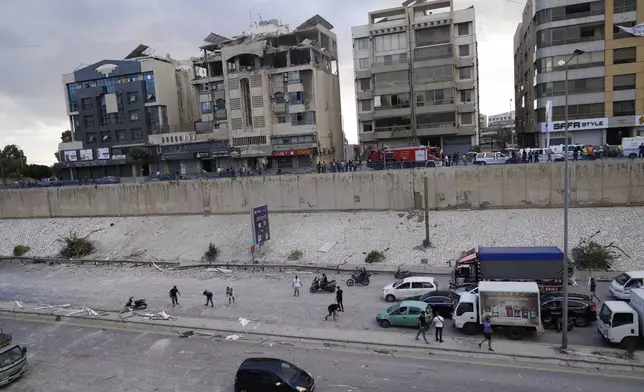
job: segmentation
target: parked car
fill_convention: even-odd
[[[283,391],[304,392],[313,391],[315,386],[314,378],[307,372],[288,362],[279,359],[271,358],[248,358],[242,362],[236,374],[234,388],[235,392],[246,392]]]
[[[574,319],[574,322],[577,327],[584,327],[596,321],[597,317],[597,312],[596,305],[589,296],[571,294],[568,299],[568,317]],[[555,315],[561,316],[563,311],[563,295],[549,293],[541,296],[541,309],[542,319],[546,320]]]
[[[433,277],[408,277],[388,285],[383,288],[382,296],[386,301],[390,302],[424,294],[428,292],[435,291],[439,288]]]
[[[95,183],[98,184],[117,184],[121,182],[120,179],[120,177],[111,176],[107,176],[95,180]]]
[[[631,294],[631,289],[635,288],[639,288],[643,287],[644,283],[644,271],[628,271],[630,272],[625,272],[618,276],[614,278],[609,289],[611,295],[619,299],[624,300],[630,300]]]
[[[451,318],[455,308],[459,301],[460,296],[450,291],[433,291],[420,296],[418,300],[427,303],[431,308],[433,315],[440,315],[446,318]]]
[[[499,152],[481,152],[483,153],[478,153],[474,159],[473,164],[476,165],[486,165],[501,164],[505,164],[508,159],[508,156]]]
[[[431,318],[429,305],[427,303],[420,301],[407,300],[393,305],[380,311],[376,318],[377,323],[384,328],[388,328],[391,326],[418,327],[419,319],[422,311],[428,312]]]

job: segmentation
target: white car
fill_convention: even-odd
[[[437,290],[438,289],[438,285],[433,277],[410,277],[397,281],[384,287],[382,295],[385,300],[389,302],[393,302],[399,300],[420,295]]]
[[[610,294],[621,300],[630,300],[631,294],[631,289],[644,287],[644,271],[628,271],[630,272],[625,272],[613,279],[609,289]]]
[[[477,154],[473,162],[474,165],[486,165],[501,164],[505,164],[508,159],[508,156],[503,154],[499,152],[482,152]]]

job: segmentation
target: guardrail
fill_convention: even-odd
[[[84,259],[73,259],[51,258],[30,257],[20,256],[0,256],[0,262],[19,262],[23,263],[27,262],[36,263],[59,264],[70,264],[83,265],[87,264],[102,265],[107,265],[114,264],[119,265],[144,266],[164,268],[170,268],[177,267],[181,264],[178,262],[156,261],[121,260],[106,260]]]

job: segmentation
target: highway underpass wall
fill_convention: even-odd
[[[271,212],[297,212],[369,210],[406,210],[424,207],[424,178],[428,178],[429,208],[434,209],[477,209],[500,208],[556,207],[563,206],[563,163],[454,167],[402,170],[296,175],[207,180],[191,180],[147,183],[12,190],[0,190],[0,218],[68,217],[248,213],[251,207],[267,204]],[[570,164],[570,206],[623,206],[644,204],[644,160],[611,160],[609,161],[575,162]]]

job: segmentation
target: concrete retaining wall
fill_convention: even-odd
[[[0,192],[0,218],[64,217],[248,213],[251,207],[267,203],[271,212],[286,212],[372,210],[405,210],[424,207],[424,177],[429,179],[429,208],[434,209],[475,209],[500,208],[557,207],[563,205],[563,164],[541,164],[455,167],[447,168],[326,174],[293,175],[197,181],[180,181],[39,189],[7,190]],[[637,160],[612,160],[570,163],[570,206],[644,205],[644,162]]]

